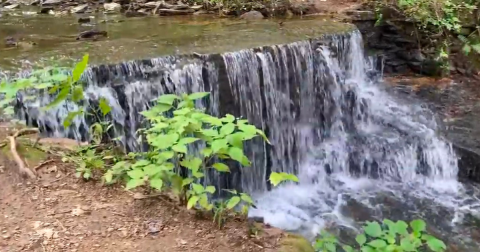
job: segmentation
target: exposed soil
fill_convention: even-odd
[[[222,230],[208,217],[200,217],[196,214],[162,198],[152,198],[137,200],[119,186],[104,186],[97,182],[85,182],[75,177],[73,165],[62,162],[59,157],[49,155],[46,159],[53,160],[38,170],[39,177],[36,181],[26,180],[18,175],[15,164],[0,151],[0,251],[86,251],[129,251],[155,252],[164,251],[275,251],[283,232],[273,228],[264,228],[260,235],[249,236],[246,221],[230,219]],[[0,124],[0,141],[12,129]],[[28,165],[34,168],[34,163]]]

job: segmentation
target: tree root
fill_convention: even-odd
[[[35,134],[39,132],[39,130],[35,128],[25,128],[27,129],[22,129],[18,131],[12,136],[6,137],[9,141],[10,145],[10,150],[14,159],[17,164],[19,171],[19,173],[23,176],[27,176],[32,179],[36,178],[35,172],[28,168],[28,167],[22,159],[18,153],[17,148],[16,149],[17,143],[16,138],[22,136],[31,134]]]

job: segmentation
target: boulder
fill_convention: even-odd
[[[258,11],[252,11],[245,13],[240,16],[241,19],[250,20],[257,20],[264,19],[264,18],[263,14]]]
[[[73,13],[83,13],[87,10],[88,6],[88,4],[84,4],[77,6],[73,8],[72,8],[70,12]]]
[[[119,13],[121,10],[121,5],[117,3],[106,3],[105,2],[104,7],[105,12],[110,13]]]

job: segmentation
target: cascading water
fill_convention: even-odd
[[[475,207],[474,188],[457,183],[457,159],[450,144],[441,139],[436,133],[437,126],[432,113],[420,105],[408,104],[384,91],[374,77],[372,64],[364,57],[361,34],[357,31],[345,34],[331,35],[316,39],[284,45],[270,46],[215,55],[166,57],[92,68],[84,75],[87,82],[86,100],[92,104],[102,97],[108,100],[112,109],[111,118],[114,123],[114,133],[128,150],[144,150],[144,146],[135,136],[142,123],[140,112],[150,107],[151,100],[164,93],[211,91],[210,99],[197,105],[207,107],[215,116],[229,113],[246,118],[252,123],[266,131],[273,146],[267,145],[258,139],[248,144],[244,150],[252,161],[252,167],[240,169],[233,167],[231,175],[208,174],[207,181],[224,188],[240,188],[254,195],[257,208],[250,211],[250,216],[262,216],[267,223],[289,230],[299,232],[312,239],[321,227],[329,227],[334,223],[341,227],[357,228],[355,222],[384,217],[403,219],[420,216],[443,227],[449,232],[460,235],[468,229],[456,230],[452,223],[460,222],[465,215],[473,213]],[[88,139],[87,128],[92,119],[80,117],[69,130],[64,130],[61,122],[73,105],[66,102],[47,113],[36,109],[41,105],[47,103],[51,97],[45,96],[32,103],[20,100],[19,114],[52,134]],[[267,177],[272,170],[298,174],[300,184],[287,184],[268,191]]]

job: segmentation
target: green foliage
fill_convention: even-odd
[[[480,1],[476,0],[461,1],[459,0],[398,0],[392,1],[380,0],[376,0],[377,5],[375,10],[380,11],[384,6],[399,10],[408,18],[415,20],[418,24],[418,27],[427,35],[431,35],[432,42],[438,46],[437,56],[436,60],[443,64],[448,69],[449,48],[452,43],[451,38],[456,36],[463,44],[462,51],[468,56],[472,51],[476,53],[480,53],[480,27],[476,26],[472,31],[468,29],[462,29],[462,27],[474,25],[474,10],[475,12]],[[378,13],[378,21],[381,22],[382,18],[382,14]],[[463,35],[466,30],[470,34]]]
[[[323,252],[335,252],[339,246],[346,252],[355,252],[359,251],[364,252],[411,252],[424,251],[427,247],[430,251],[437,252],[446,251],[446,245],[440,240],[426,233],[426,223],[422,220],[417,219],[410,222],[410,225],[403,221],[394,222],[385,218],[382,224],[375,222],[367,222],[363,229],[364,233],[358,234],[355,239],[357,244],[353,246],[342,244],[333,236],[323,231],[315,244],[316,251]]]
[[[274,186],[278,186],[281,183],[287,181],[299,182],[297,177],[295,175],[282,172],[278,173],[274,172],[272,172],[269,179],[271,184]]]
[[[202,209],[208,211],[213,209],[213,205],[208,202],[209,195],[216,193],[216,188],[210,185],[205,187],[199,183],[204,176],[207,169],[214,169],[218,172],[230,172],[230,168],[225,162],[235,161],[244,166],[249,166],[250,162],[243,152],[244,142],[258,136],[266,138],[264,133],[244,120],[237,120],[231,115],[219,118],[208,115],[202,110],[195,107],[194,101],[205,97],[209,94],[204,92],[179,96],[172,94],[163,95],[158,98],[152,108],[141,113],[151,126],[139,131],[151,147],[149,152],[136,155],[140,158],[131,165],[125,166],[123,172],[116,171],[107,173],[106,182],[113,180],[113,175],[118,176],[127,175],[127,189],[132,189],[139,186],[146,185],[160,191],[169,188],[190,208],[198,206]],[[203,147],[198,153],[190,150],[193,143]],[[225,208],[229,209],[238,197],[248,198],[241,195],[232,198]],[[180,173],[182,169],[186,169],[190,175],[184,178]],[[174,115],[170,118],[167,114]]]

